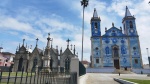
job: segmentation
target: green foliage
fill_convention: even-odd
[[[0,84],[7,84],[7,82],[1,82]],[[9,81],[9,84],[13,84],[15,83],[10,83]]]
[[[16,72],[10,72],[10,77],[13,76],[13,77],[16,76]],[[9,72],[4,72],[3,71],[2,76],[8,76],[9,74]],[[21,76],[22,74],[22,72],[18,72],[17,75],[17,76]],[[27,73],[25,72],[23,72],[23,76],[27,76]],[[28,76],[31,76],[31,73],[28,73]],[[32,73],[32,77],[34,74],[36,73]]]
[[[140,84],[150,84],[150,80],[144,80],[132,79],[122,79],[125,80],[133,82]]]

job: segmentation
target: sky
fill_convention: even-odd
[[[49,33],[51,34],[51,38],[53,38],[53,44],[52,42],[54,49],[58,44],[58,49],[62,48],[63,52],[65,50],[67,46],[67,42],[65,41],[69,38],[71,40],[70,44],[75,45],[76,49],[76,53],[78,53],[79,60],[80,58],[81,60],[82,30],[82,17],[83,19],[82,13],[83,9],[80,2],[82,0],[0,0],[0,46],[2,46],[4,52],[10,52],[15,53],[16,51],[17,46],[22,45],[22,39],[25,39],[25,46],[27,43],[27,46],[34,48],[36,44],[36,38],[39,38],[38,44],[38,48],[43,49],[46,47],[47,38]],[[149,35],[150,37],[150,4],[148,4],[149,0],[89,0],[89,5],[85,9],[85,15],[84,46],[84,58],[82,59],[90,61],[91,43],[90,39],[91,35],[91,31],[90,20],[93,15],[94,8],[96,8],[98,15],[101,19],[101,28],[102,36],[105,32],[105,27],[110,28],[111,28],[112,24],[112,22],[114,23],[115,27],[119,28],[123,26],[122,24],[122,20],[125,14],[125,8],[127,5],[132,15],[134,15],[136,19],[136,25],[139,36],[141,48],[143,63],[146,64],[148,63],[147,57],[148,57],[147,53],[146,48],[150,48],[149,44],[150,42]]]

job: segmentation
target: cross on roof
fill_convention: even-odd
[[[24,45],[25,39],[23,39],[23,47]]]
[[[48,33],[48,36],[50,36],[50,33]]]
[[[67,42],[69,46],[69,42],[72,41],[68,39],[70,38],[68,38]]]
[[[36,40],[38,41],[40,39],[37,38]]]
[[[39,39],[37,37],[36,42],[36,47]]]

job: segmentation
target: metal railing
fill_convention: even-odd
[[[33,73],[33,71],[29,72],[24,72],[22,68],[22,71],[13,72],[9,71],[10,72],[5,72],[1,71],[0,74],[0,84],[77,84],[77,78],[76,80],[77,74],[78,73],[74,72],[73,73],[67,72],[55,72],[57,71],[53,72],[54,71],[50,72],[46,70],[42,70],[37,72],[34,71]]]

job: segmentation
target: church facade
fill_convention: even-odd
[[[64,71],[64,70],[68,71],[70,70],[70,66],[71,58],[76,57],[74,56],[78,56],[75,53],[75,46],[74,44],[74,49],[72,49],[72,45],[70,50],[69,48],[69,41],[70,41],[68,38],[67,43],[68,41],[67,47],[63,53],[62,51],[62,47],[59,51],[58,48],[58,46],[55,47],[57,48],[53,48],[52,45],[52,41],[53,41],[51,37],[50,39],[50,33],[47,39],[47,44],[45,48],[45,49],[41,50],[43,49],[38,48],[38,39],[35,40],[37,40],[35,48],[34,48],[32,52],[31,50],[26,47],[28,46],[24,46],[24,41],[26,40],[23,40],[23,43],[21,47],[19,44],[19,48],[16,51],[16,55],[14,59],[14,62],[13,71],[22,71],[20,70],[31,72],[31,71],[35,71],[38,66],[38,70],[40,71],[44,68],[46,67],[50,69],[52,71],[58,71],[58,67],[59,68]]]
[[[100,17],[98,17],[96,9],[94,9],[93,17],[91,19],[91,65],[93,68],[97,68],[112,67],[118,69],[122,68],[126,69],[139,68],[143,68],[143,64],[142,59],[140,46],[139,37],[136,27],[135,18],[136,17],[132,16],[128,8],[129,7],[126,7],[125,16],[122,21],[123,27],[118,28],[114,26],[114,23],[112,23],[112,27],[109,29],[105,28],[105,34],[103,35],[101,35],[101,21]]]

